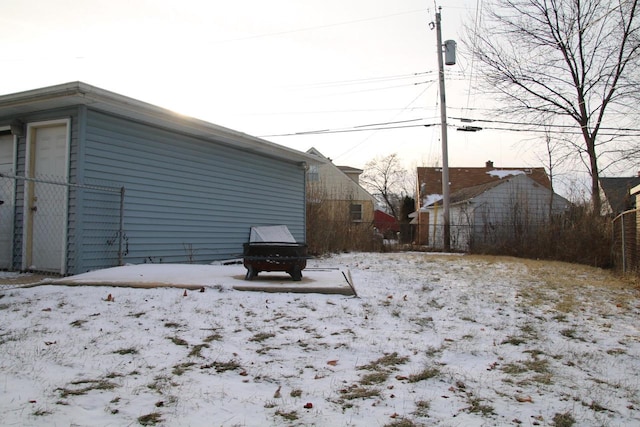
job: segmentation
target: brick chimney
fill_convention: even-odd
[[[489,160],[486,163],[486,168],[493,168],[494,166],[493,161]]]

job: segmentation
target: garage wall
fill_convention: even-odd
[[[82,112],[87,121],[81,126],[81,146],[79,150],[78,177],[84,184],[125,188],[125,262],[135,263],[150,262],[189,262],[204,263],[240,256],[251,226],[286,224],[298,242],[303,242],[305,234],[305,170],[299,164],[239,150],[219,141],[191,137],[89,109]],[[77,272],[103,267],[99,248],[108,238],[113,210],[118,208],[111,196],[95,192],[83,192],[81,215],[84,227]]]

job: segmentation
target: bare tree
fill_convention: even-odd
[[[385,204],[394,218],[399,219],[400,211],[400,204],[404,196],[408,195],[406,188],[408,173],[402,166],[398,154],[394,153],[383,157],[379,156],[369,161],[365,166],[364,171],[360,178],[361,184],[376,197]]]
[[[497,95],[510,114],[519,114],[537,123],[543,123],[550,116],[575,126],[580,135],[580,141],[574,148],[584,161],[591,178],[591,194],[594,212],[600,212],[601,203],[598,180],[603,161],[614,162],[629,153],[637,152],[637,141],[624,138],[620,123],[624,123],[624,115],[636,111],[640,81],[638,70],[640,63],[640,30],[638,22],[638,0],[494,0],[483,9],[481,24],[470,29],[471,50],[482,67],[482,79],[490,91]],[[618,125],[614,129],[605,122]]]

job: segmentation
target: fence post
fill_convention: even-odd
[[[626,273],[626,254],[625,235],[624,214],[624,212],[621,216],[621,230],[622,236],[621,234],[622,252],[622,269],[623,273]]]
[[[125,188],[123,185],[120,189],[120,216],[119,233],[118,231],[119,238],[118,261],[120,266],[124,265],[123,243],[124,225],[124,204]]]

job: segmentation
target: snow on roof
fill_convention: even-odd
[[[429,194],[423,198],[422,209],[424,208],[432,205],[443,199],[443,195],[439,194]]]
[[[497,177],[501,179],[505,177],[519,175],[526,174],[526,172],[521,170],[492,170],[486,172],[488,175]]]

